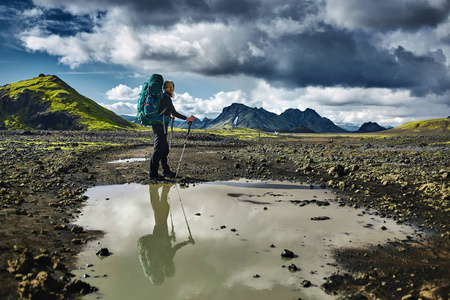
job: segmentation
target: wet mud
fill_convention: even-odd
[[[185,184],[210,181],[223,181],[240,178],[282,180],[289,180],[332,189],[336,194],[341,205],[373,209],[383,218],[389,218],[399,223],[417,226],[421,233],[408,239],[361,249],[337,249],[335,253],[336,263],[340,269],[340,273],[325,280],[323,287],[329,294],[352,299],[447,299],[449,295],[450,266],[449,261],[449,198],[450,148],[448,135],[374,137],[333,137],[301,135],[245,142],[229,138],[194,132],[189,139],[180,169],[180,178],[165,181]],[[99,237],[101,232],[87,231],[72,224],[86,200],[83,195],[87,188],[98,185],[130,183],[148,184],[148,162],[152,149],[152,133],[90,132],[2,131],[1,135],[0,154],[1,171],[0,184],[1,208],[0,287],[2,299],[29,299],[38,295],[49,299],[72,298],[96,289],[73,277],[74,258],[88,241]],[[183,133],[178,133],[175,138],[169,161],[172,169],[176,170],[183,143]],[[108,163],[115,160],[128,160],[138,158],[126,163]]]

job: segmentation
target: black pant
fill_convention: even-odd
[[[150,176],[154,176],[158,174],[159,165],[160,161],[164,174],[170,173],[170,168],[169,168],[167,159],[169,152],[169,147],[167,139],[167,133],[168,127],[166,123],[164,131],[164,125],[158,124],[152,127],[155,135],[154,148],[151,158],[150,163]]]

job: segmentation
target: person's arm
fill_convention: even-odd
[[[164,94],[163,97],[162,102],[163,100],[163,105],[168,109],[165,111],[180,119],[185,120],[186,120],[187,117],[177,112],[174,106],[170,97],[166,94]]]

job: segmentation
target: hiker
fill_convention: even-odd
[[[154,148],[150,162],[150,168],[149,177],[153,179],[160,179],[164,177],[175,177],[176,173],[171,171],[167,161],[167,159],[169,152],[169,146],[167,141],[168,123],[166,124],[157,124],[152,126],[155,135]],[[174,83],[170,80],[165,80],[163,87],[163,94],[158,111],[158,113],[164,112],[164,116],[170,116],[171,119],[178,118],[190,122],[194,122],[195,116],[187,117],[177,112],[174,107],[172,102],[172,98],[174,94]],[[158,174],[159,165],[160,161],[162,166],[163,175]]]

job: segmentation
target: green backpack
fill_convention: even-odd
[[[165,109],[160,113],[158,113],[159,107],[161,100],[163,92],[162,90],[163,86],[163,77],[158,74],[153,74],[144,84],[138,99],[137,110],[137,118],[141,125],[153,126],[153,125],[165,123],[169,123],[170,117],[168,116],[164,116]]]

